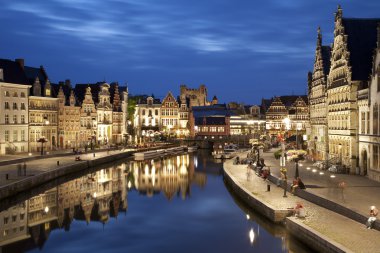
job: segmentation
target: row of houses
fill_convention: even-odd
[[[334,17],[334,40],[332,46],[322,44],[322,31],[318,28],[314,67],[313,71],[308,74],[308,83],[310,110],[310,132],[308,133],[309,151],[316,159],[344,165],[350,168],[350,173],[365,175],[372,179],[380,181],[380,131],[379,127],[380,83],[380,19],[344,18],[340,5]]]
[[[121,87],[116,83],[99,82],[92,84],[78,84],[73,88],[69,80],[57,84],[51,83],[44,67],[34,67],[24,66],[24,59],[9,60],[0,58],[0,154],[20,152],[30,152],[68,148],[74,148],[122,142],[126,135],[128,96],[128,91],[126,87]]]

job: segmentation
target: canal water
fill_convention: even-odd
[[[39,189],[35,189],[6,203],[2,202],[0,216],[0,252],[132,252],[312,252],[307,247],[289,235],[283,227],[274,224],[249,209],[237,199],[224,183],[222,173],[222,163],[214,160],[207,151],[199,151],[193,154],[182,154],[162,159],[136,162],[132,161],[117,162],[70,178],[62,179],[56,183],[46,185]]]

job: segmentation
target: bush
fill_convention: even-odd
[[[275,152],[274,151],[274,155],[275,159],[280,159],[282,151],[283,150],[279,150]]]

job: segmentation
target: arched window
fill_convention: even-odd
[[[21,92],[20,97],[25,97],[25,93],[23,92]]]

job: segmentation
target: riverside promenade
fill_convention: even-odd
[[[10,160],[3,159],[0,163],[0,199],[6,198],[63,176],[67,175],[100,165],[131,157],[134,152],[141,152],[153,149],[164,148],[168,148],[174,146],[171,144],[148,148],[136,149],[114,149],[92,152],[81,154],[66,153],[52,154],[45,156],[27,157],[29,156],[17,157],[16,159]],[[76,161],[76,157],[80,156],[80,161]]]
[[[284,190],[271,182],[265,181],[257,176],[252,170],[249,174],[247,169],[247,165],[234,165],[232,160],[227,160],[224,164],[224,174],[226,183],[231,186],[234,192],[249,206],[254,210],[262,214],[273,222],[278,222],[278,218],[282,215],[273,215],[273,213],[281,213],[295,206],[297,202],[301,202],[304,206],[306,211],[306,219],[297,218],[288,213],[289,217],[284,217],[283,221],[288,231],[318,252],[380,252],[380,232],[374,229],[368,230],[364,224],[308,201],[292,194],[288,192],[286,198],[283,197]],[[271,153],[265,153],[266,161],[267,165],[271,164],[270,157]],[[246,157],[246,153],[240,153],[241,160]],[[270,191],[267,191],[268,184],[270,184]],[[272,172],[277,170],[272,167]],[[273,164],[278,161],[274,159]]]

